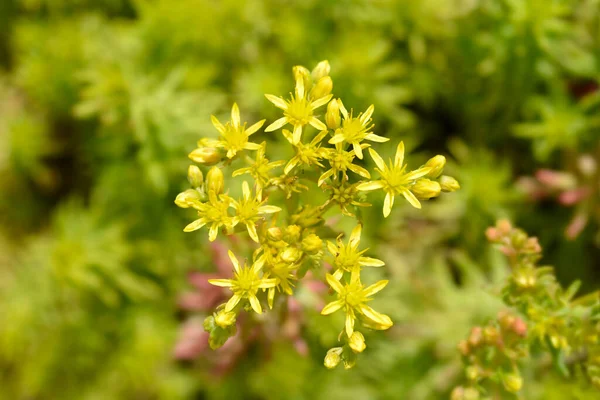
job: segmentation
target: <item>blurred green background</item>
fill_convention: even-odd
[[[556,265],[559,278],[566,283],[582,278],[584,293],[600,287],[599,229],[600,96],[600,0],[0,0],[0,399],[443,399],[463,374],[456,346],[474,324],[484,323],[502,307],[496,290],[507,269],[502,257],[485,244],[484,230],[498,218],[507,216],[539,238],[546,251],[545,263]],[[225,115],[236,100],[246,120],[275,119],[278,113],[262,94],[286,95],[293,87],[291,67],[300,63],[310,68],[323,58],[330,61],[335,95],[357,111],[375,103],[376,133],[406,142],[414,166],[437,153],[448,156],[448,172],[461,182],[461,191],[426,204],[421,213],[403,204],[393,218],[384,221],[375,206],[365,233],[373,254],[386,261],[390,284],[377,301],[377,309],[393,317],[396,326],[385,334],[373,334],[367,350],[353,371],[328,371],[321,365],[326,349],[336,342],[337,328],[332,318],[320,317],[312,292],[298,290],[299,311],[283,326],[264,325],[250,341],[237,341],[216,352],[207,349],[201,321],[215,301],[202,284],[204,273],[213,272],[222,247],[208,245],[205,234],[183,234],[188,215],[172,203],[177,193],[186,188],[187,155],[200,137],[214,134],[208,115]],[[597,399],[599,394],[572,387],[553,373],[535,370],[526,377],[525,399],[567,399],[565,387],[577,399]]]

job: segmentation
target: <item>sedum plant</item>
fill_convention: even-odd
[[[332,369],[342,362],[345,368],[351,368],[366,346],[363,333],[366,329],[387,330],[394,324],[389,317],[373,309],[368,303],[389,283],[386,279],[367,285],[363,272],[366,267],[384,267],[384,261],[366,255],[367,250],[360,245],[363,222],[359,208],[372,206],[365,201],[368,194],[384,193],[383,215],[388,218],[397,198],[403,198],[415,208],[421,208],[421,202],[460,188],[455,178],[442,175],[446,157],[437,155],[416,169],[408,168],[403,141],[397,144],[394,158],[386,162],[372,146],[390,140],[373,132],[373,104],[362,113],[347,109],[342,100],[333,96],[329,62],[323,60],[311,71],[301,66],[294,67],[295,90],[287,99],[266,93],[266,98],[284,114],[264,128],[264,141],[255,140],[265,123],[264,119],[250,124],[242,121],[238,104],[233,104],[230,121],[224,123],[210,116],[219,138],[202,138],[189,156],[197,165],[189,166],[188,175],[191,188],[179,194],[175,201],[178,207],[195,209],[198,217],[183,229],[187,232],[207,228],[209,241],[215,241],[219,235],[229,240],[229,255],[234,275],[228,279],[209,279],[212,285],[231,289],[231,297],[204,320],[204,328],[209,334],[209,344],[214,349],[220,347],[237,332],[243,311],[251,314],[250,320],[258,320],[264,309],[283,309],[297,282],[310,272],[312,276],[326,281],[334,297],[320,312],[324,315],[343,313],[345,322],[338,337],[341,346],[328,350],[324,364]],[[325,218],[336,213],[352,219],[354,227],[347,241],[337,224]],[[232,193],[239,190],[232,184],[238,176],[245,177],[241,184],[241,196],[236,198]],[[271,160],[286,152],[280,145],[281,139],[292,152],[287,159]],[[370,170],[365,162],[367,152],[376,167]],[[235,255],[235,249],[248,252]]]
[[[539,361],[535,364],[543,367],[549,363],[544,360],[544,355],[566,377],[573,377],[600,390],[600,296],[598,291],[575,298],[581,282],[577,281],[564,289],[557,280],[551,267],[537,265],[542,256],[542,249],[536,237],[530,237],[522,230],[512,227],[508,221],[500,220],[495,227],[488,228],[486,234],[491,243],[497,244],[508,259],[511,271],[502,288],[501,297],[509,310],[501,311],[496,319],[481,327],[473,327],[467,339],[460,342],[458,348],[463,357],[468,385],[457,387],[452,394],[452,400],[468,400],[498,398],[502,392],[516,394],[518,398],[522,398],[523,379],[521,370],[525,362]]]

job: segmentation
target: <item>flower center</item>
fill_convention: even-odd
[[[309,104],[305,98],[300,98],[292,97],[287,109],[284,114],[292,125],[304,125],[308,124],[313,115],[313,111]]]
[[[359,118],[350,118],[344,120],[342,125],[342,129],[347,143],[358,142],[365,138],[365,128]]]

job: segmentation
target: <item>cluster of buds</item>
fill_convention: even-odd
[[[500,382],[506,391],[514,394],[522,388],[522,380],[518,366],[519,362],[528,356],[529,352],[527,342],[527,326],[523,319],[507,311],[502,311],[498,315],[496,320],[489,322],[485,327],[473,327],[467,339],[460,342],[458,348],[465,364],[465,375],[469,385],[455,388],[451,398],[455,400],[478,399],[486,381]]]
[[[366,348],[364,336],[360,329],[386,330],[394,324],[389,317],[376,311],[367,304],[389,282],[384,279],[370,285],[363,284],[363,268],[368,267],[383,267],[384,261],[366,256],[360,246],[362,223],[355,213],[357,207],[370,207],[366,201],[367,193],[381,193],[385,195],[383,215],[388,218],[398,196],[406,199],[413,207],[421,208],[421,202],[459,189],[458,181],[442,174],[446,161],[443,156],[437,155],[418,168],[411,171],[406,165],[403,142],[397,145],[394,159],[386,163],[370,145],[390,140],[373,132],[373,105],[357,115],[331,94],[333,87],[328,61],[322,61],[311,71],[301,66],[294,67],[295,90],[288,99],[268,94],[266,98],[282,111],[283,116],[266,126],[264,133],[281,131],[280,135],[266,134],[266,141],[259,143],[251,142],[251,135],[257,134],[266,120],[261,120],[249,126],[242,122],[237,104],[232,107],[230,121],[224,124],[212,115],[212,122],[219,135],[218,139],[202,138],[188,157],[202,167],[209,168],[205,180],[201,168],[195,165],[189,167],[188,176],[191,188],[178,195],[175,202],[179,207],[194,209],[199,217],[184,228],[187,233],[207,227],[209,241],[215,241],[220,232],[229,238],[247,233],[254,250],[243,262],[232,250],[228,252],[234,275],[227,279],[209,279],[210,284],[229,289],[232,295],[205,320],[204,327],[208,333],[211,347],[218,348],[236,332],[236,322],[240,312],[245,311],[252,315],[261,314],[266,307],[283,309],[297,282],[312,270],[312,276],[323,278],[337,297],[326,305],[320,313],[328,315],[339,311],[345,313],[345,324],[339,336],[342,346],[331,349],[325,359],[325,366],[332,368],[342,362],[346,368],[352,367],[358,354]],[[325,224],[325,213],[336,208],[343,214],[356,220],[348,242],[336,228]],[[287,142],[295,154],[290,159],[271,161],[267,157],[267,144],[279,138]],[[226,176],[229,167],[237,165],[230,178],[249,175],[254,183],[244,181],[241,186],[242,198],[231,197]],[[328,197],[324,202],[315,204],[311,190],[326,192]],[[365,167],[365,150],[376,166],[372,172]],[[325,261],[335,269],[327,272]],[[326,110],[324,117],[318,114],[319,109]]]
[[[520,180],[520,186],[534,202],[554,197],[561,206],[571,207],[575,209],[574,215],[565,230],[565,236],[572,240],[578,237],[588,223],[591,218],[595,218],[600,224],[600,172],[598,166],[598,157],[587,153],[577,155],[567,171],[544,169],[538,170],[533,177],[525,177]]]
[[[533,351],[546,351],[552,356],[554,363],[565,376],[570,375],[570,365],[577,363],[587,373],[590,383],[600,388],[600,372],[598,355],[600,351],[600,292],[596,292],[574,299],[579,287],[579,281],[565,289],[557,282],[551,267],[538,267],[537,263],[543,254],[536,238],[530,237],[520,229],[513,228],[509,222],[503,220],[487,230],[486,235],[491,242],[500,246],[501,251],[507,256],[512,271],[502,290],[503,300],[513,311],[500,313],[497,319],[486,326],[473,328],[468,339],[461,342],[459,348],[465,363],[468,388],[460,387],[454,390],[453,399],[477,399],[480,394],[487,392],[484,382],[501,382],[504,389],[512,393],[519,391],[523,384],[518,367]]]

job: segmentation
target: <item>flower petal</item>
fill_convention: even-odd
[[[379,181],[372,181],[360,183],[356,188],[360,191],[371,191],[381,189],[383,186],[383,182],[378,180]]]
[[[264,206],[260,206],[258,209],[258,213],[261,214],[269,214],[279,212],[281,211],[281,208],[276,206],[270,205],[266,205]]]
[[[262,120],[254,124],[245,130],[246,135],[249,136],[253,134],[259,130],[266,121],[265,119]]]
[[[325,131],[325,135],[327,132],[327,126],[321,121],[317,118],[312,116],[309,122],[310,125],[321,131]]]
[[[199,229],[203,227],[203,226],[207,224],[203,218],[200,218],[187,225],[184,229],[184,232],[191,232]]]
[[[338,105],[342,114],[344,118],[344,119],[348,119],[349,115],[348,111],[347,110],[343,104],[341,99],[337,99]]]
[[[404,159],[405,150],[403,141],[402,141],[397,145],[397,150],[395,156],[394,165],[399,168],[403,165]],[[381,166],[380,169],[384,169]]]
[[[330,94],[329,95],[322,97],[310,103],[310,106],[313,110],[322,106],[326,104],[330,101],[333,96],[334,95]]]
[[[334,276],[330,274],[326,274],[326,280],[332,289],[338,293],[339,293],[343,290],[343,286],[342,285]]]
[[[271,279],[262,279],[258,286],[258,288],[262,289],[273,288],[278,285],[277,280],[278,279],[273,278]]]
[[[228,250],[228,255],[234,267],[236,273],[239,273],[240,271],[240,266],[239,262],[234,254],[231,250]]]
[[[211,115],[211,121],[213,125],[219,132],[219,133],[224,134],[225,132],[225,128],[220,122],[214,115]]]
[[[244,149],[251,150],[258,150],[263,147],[259,144],[251,142],[247,142],[244,146]]]
[[[370,148],[369,147],[369,152],[371,156],[371,157],[376,164],[377,166],[380,170],[384,170],[385,168],[385,164],[383,160],[379,154],[374,150]]]
[[[233,295],[226,304],[225,307],[225,311],[228,312],[232,311],[235,307],[240,301],[241,300],[241,296],[237,294],[233,294]]]
[[[265,94],[265,97],[272,103],[277,107],[283,110],[287,110],[288,106],[288,105],[284,99],[270,94]]]
[[[318,182],[318,186],[321,186],[327,178],[328,178],[334,174],[334,173],[333,169],[330,169],[324,173],[319,177]]]
[[[293,134],[292,138],[293,138],[292,144],[297,144],[300,142],[302,133],[302,125],[294,125]]]
[[[360,120],[363,125],[367,124],[366,123],[371,117],[374,111],[374,106],[373,104],[368,107],[368,109],[360,116]]]
[[[389,138],[384,137],[371,133],[372,134],[368,134],[365,138],[367,140],[375,142],[382,143],[386,142],[390,140]]]
[[[350,170],[365,178],[369,179],[370,177],[370,175],[368,171],[364,168],[360,166],[353,164],[348,165],[348,167]]]
[[[249,221],[245,223],[247,230],[251,239],[257,243],[259,243],[259,239],[254,222]]]
[[[381,260],[369,257],[360,257],[358,261],[361,266],[376,267],[380,267],[385,265],[385,263]]]
[[[257,314],[261,314],[262,312],[262,308],[258,299],[256,296],[257,295],[250,295],[249,294],[248,299],[252,308]]]
[[[394,199],[395,197],[393,193],[389,192],[387,192],[385,197],[383,209],[383,213],[384,217],[388,217],[390,214],[394,203]]]
[[[380,326],[383,330],[387,329],[393,325],[393,323],[389,317],[389,316],[380,313],[374,310],[370,307],[365,304],[361,304],[359,307],[362,314],[368,319],[372,322]]]
[[[344,135],[341,133],[336,133],[328,142],[328,143],[333,144],[337,144],[343,142],[345,139]]]
[[[282,117],[275,121],[265,128],[265,132],[269,132],[274,131],[284,126],[288,121],[287,117]]]
[[[232,105],[231,117],[233,128],[234,126],[237,130],[240,126],[240,113],[238,105],[234,102],[233,107]]]
[[[209,233],[209,241],[213,242],[216,238],[219,230],[219,226],[217,223],[213,223],[210,228]]]
[[[359,143],[354,143],[352,144],[354,152],[356,155],[356,157],[362,160],[363,159],[363,155],[362,148]]]
[[[345,327],[346,333],[348,337],[351,337],[354,331],[355,318],[353,312],[349,309],[347,315],[346,313]]]
[[[403,195],[410,204],[414,207],[418,209],[421,209],[421,204],[417,198],[415,197],[413,193],[408,190],[404,190],[402,193]]]
[[[333,313],[339,310],[343,305],[344,304],[342,300],[337,300],[327,304],[322,310],[321,313],[323,315],[328,315]]]
[[[213,285],[215,286],[224,287],[232,287],[233,285],[233,280],[229,279],[209,279],[208,282]]]
[[[388,280],[381,280],[369,286],[363,290],[363,295],[367,297],[369,297],[377,293],[387,286],[389,282]]]
[[[362,230],[362,225],[358,224],[352,231],[350,236],[349,243],[351,245],[354,247],[357,246],[360,241]]]

